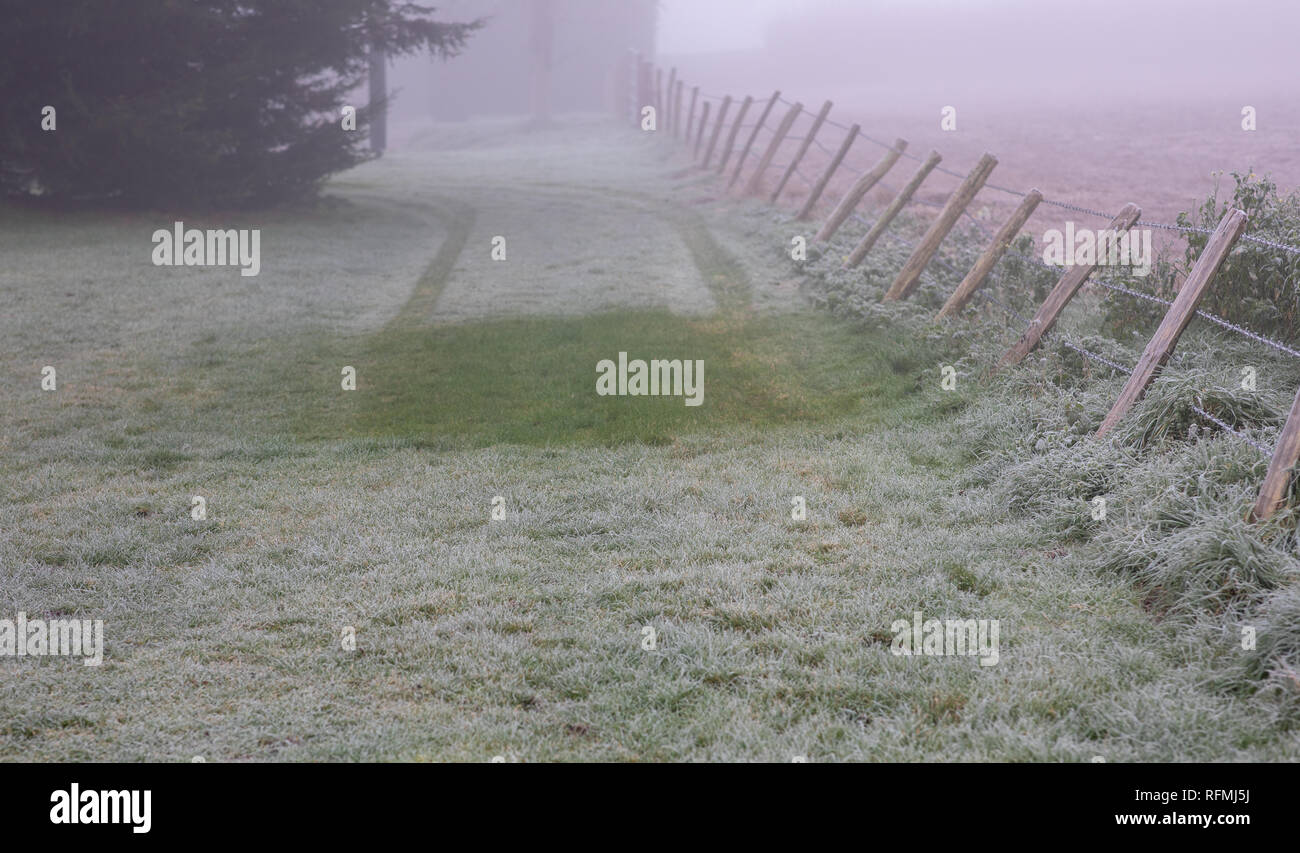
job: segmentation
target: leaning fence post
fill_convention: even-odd
[[[799,150],[791,161],[774,191],[771,195],[769,201],[774,204],[780,196],[789,180],[796,170],[799,164],[813,143],[816,136],[832,107],[832,102],[828,100],[816,116],[810,129],[805,135]]]
[[[685,141],[689,146],[692,131],[694,126],[695,112],[699,91],[699,86],[694,86],[692,91],[685,136]]]
[[[860,130],[859,125],[855,124],[849,129],[839,149],[826,170],[813,189],[796,218],[801,221],[808,219],[812,211],[837,169],[844,159],[853,143],[856,139]]]
[[[707,99],[703,105],[700,122],[698,129],[694,150],[694,159],[698,160],[701,146],[710,114],[711,104]]]
[[[773,93],[750,134],[738,158],[736,166],[727,188],[731,189],[740,177],[745,162],[760,132],[781,94],[779,90]]]
[[[936,151],[931,150],[926,159],[917,170],[907,184],[891,202],[884,212],[880,215],[867,233],[846,259],[844,265],[845,269],[856,267],[873,247],[879,238],[910,200],[921,184],[943,158]]]
[[[801,103],[795,103],[788,111],[776,129],[773,137],[743,191],[746,194],[757,192],[761,184],[763,174],[770,165],[778,150],[803,108]]]
[[[925,267],[937,252],[942,241],[954,226],[961,214],[982,187],[998,162],[993,155],[985,153],[949,199],[942,210],[897,276],[884,298],[889,301],[907,298],[916,286]]]
[[[843,223],[852,213],[866,193],[888,172],[901,156],[908,144],[906,140],[899,138],[895,143],[872,169],[860,177],[840,201],[826,222],[814,237],[814,241],[825,241],[833,237]]]
[[[962,310],[986,279],[1043,198],[1041,192],[1035,188],[1029,191],[1021,203],[995,235],[969,272],[948,299],[936,316],[936,320],[954,316]]]
[[[1190,322],[1210,282],[1245,229],[1247,216],[1241,209],[1230,209],[1221,220],[1191,270],[1157,330],[1151,339],[1121,392],[1097,432],[1098,437],[1104,436],[1118,423],[1139,399],[1170,357],[1181,334]]]
[[[724,122],[732,100],[731,96],[727,95],[724,98],[720,106],[713,132],[710,136],[710,141],[706,151],[702,167],[707,169],[711,160],[720,136]]]
[[[1284,504],[1291,483],[1292,472],[1300,455],[1300,391],[1298,391],[1282,431],[1275,445],[1269,465],[1256,502],[1245,518],[1248,523],[1267,520]]]
[[[724,173],[744,118],[753,102],[752,96],[746,96],[743,102],[727,138],[725,146],[717,171],[720,174]]]
[[[1097,264],[1085,264],[1072,266],[1060,279],[1038,310],[1020,339],[999,361],[995,369],[1019,363],[1039,342],[1055,323],[1060,313],[1077,292]],[[1127,232],[1141,217],[1141,208],[1129,202],[1115,217],[1108,226],[1108,230],[1118,235]]]

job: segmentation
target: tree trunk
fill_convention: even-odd
[[[369,53],[369,102],[371,106],[370,116],[369,137],[371,149],[377,153],[381,153],[386,149],[387,137],[387,115],[386,54],[382,47],[372,44]]]

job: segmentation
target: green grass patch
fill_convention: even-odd
[[[882,333],[865,334],[841,321],[810,313],[760,318],[690,318],[651,310],[568,318],[512,318],[465,325],[413,328],[394,326],[356,343],[336,340],[315,345],[315,352],[281,362],[295,367],[280,380],[290,393],[292,430],[301,438],[392,437],[436,447],[477,447],[503,443],[539,445],[670,443],[679,435],[734,425],[762,426],[873,414],[907,394],[911,381],[889,367],[904,343]],[[683,396],[598,396],[596,364],[603,359],[617,360],[620,351],[629,358],[700,359],[704,361],[704,403],[688,407]],[[357,391],[342,391],[339,378],[343,364],[357,369]]]

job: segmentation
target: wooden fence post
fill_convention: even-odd
[[[676,91],[674,99],[672,124],[674,140],[681,136],[680,129],[684,86],[683,81],[679,80],[676,84]]]
[[[731,179],[728,184],[728,191],[733,187],[741,175],[744,164],[760,132],[781,94],[779,90],[773,93],[750,134],[740,154]]]
[[[622,56],[616,63],[613,74],[611,111],[616,120],[622,121],[624,112],[624,100],[626,96],[627,76],[627,68],[628,62],[626,56]]]
[[[644,79],[643,98],[637,110],[637,123],[639,127],[643,119],[642,113],[646,106],[654,107],[654,67],[652,63],[647,60],[643,62]]]
[[[694,126],[695,112],[699,91],[699,86],[694,86],[692,91],[685,136],[685,142],[689,145],[692,132]]]
[[[640,87],[640,54],[635,51],[630,51],[630,58],[631,66],[629,70],[629,77],[628,86],[625,92],[626,108],[625,119],[630,121],[635,125],[639,124],[640,103],[638,103]]]
[[[872,169],[860,177],[840,201],[826,222],[814,237],[814,241],[825,241],[830,239],[850,215],[867,192],[892,168],[908,145],[907,141],[900,138],[895,143]]]
[[[721,103],[714,129],[710,137],[710,141],[706,151],[702,167],[707,169],[719,139],[726,116],[732,101],[731,96],[726,95]]]
[[[1038,310],[1020,339],[1003,357],[993,369],[1019,363],[1039,342],[1055,323],[1063,309],[1077,292],[1096,265],[1074,265],[1063,275]],[[1141,217],[1141,208],[1129,202],[1115,217],[1107,228],[1118,235],[1127,232]]]
[[[847,133],[839,149],[826,170],[816,184],[795,220],[803,221],[808,219],[812,211],[837,169],[844,159],[853,143],[856,139],[860,130],[859,125],[854,124]]]
[[[1021,203],[995,235],[987,247],[936,316],[936,320],[954,316],[962,310],[974,294],[983,284],[994,267],[1003,255],[1043,198],[1041,192],[1035,188],[1029,191]]]
[[[949,198],[944,207],[898,275],[884,298],[887,302],[907,298],[915,288],[924,269],[937,252],[942,241],[954,226],[963,211],[982,187],[998,162],[993,155],[985,153],[960,185]]]
[[[370,43],[368,54],[368,73],[369,103],[371,110],[367,133],[371,150],[377,153],[385,152],[387,145],[388,110],[388,100],[389,94],[386,82],[387,64],[386,50],[377,40]]]
[[[665,131],[674,130],[672,118],[672,105],[676,83],[676,78],[677,70],[675,66],[670,71],[666,92],[667,99],[664,104],[664,115],[661,117],[663,122],[663,128]]]
[[[655,68],[654,86],[655,126],[657,131],[662,128],[663,120],[663,72],[662,68]]]
[[[1245,520],[1249,523],[1267,520],[1283,505],[1291,484],[1292,472],[1300,455],[1300,391],[1298,391],[1282,431],[1279,436],[1256,502]]]
[[[906,185],[891,202],[887,208],[879,217],[845,261],[844,268],[853,268],[858,266],[901,210],[905,207],[921,184],[934,168],[941,162],[942,156],[932,149],[923,162]]]
[[[1097,432],[1098,438],[1106,435],[1144,394],[1147,388],[1170,357],[1181,334],[1190,322],[1210,282],[1245,229],[1247,216],[1243,210],[1229,209],[1212,234],[1157,330],[1149,342],[1128,380]],[[1102,254],[1099,245],[1096,253]]]
[[[759,190],[763,174],[770,165],[779,147],[784,140],[803,108],[801,103],[795,103],[787,112],[776,129],[773,137],[744,189],[745,194],[755,193]]]
[[[789,180],[796,170],[799,164],[813,143],[818,132],[825,121],[834,103],[827,100],[815,118],[811,127],[805,136],[797,153],[791,161],[769,200],[773,205],[777,201]]]
[[[701,117],[694,148],[694,159],[698,160],[703,139],[710,113],[711,103],[705,99],[701,113]]]
[[[746,96],[743,102],[727,138],[725,146],[717,171],[720,175],[724,173],[744,118],[753,102],[752,96]]]
[[[645,74],[644,61],[641,54],[638,50],[634,55],[634,61],[635,65],[632,98],[634,102],[632,106],[632,120],[634,125],[639,127],[641,111],[645,103],[644,97],[645,85]]]

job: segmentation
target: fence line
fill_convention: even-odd
[[[745,186],[744,193],[748,195],[757,192],[761,184],[763,175],[771,164],[782,142],[792,127],[802,106],[796,104],[786,114],[778,125],[770,142],[760,159],[758,165]]]
[[[810,127],[802,137],[789,137],[793,139],[798,139],[802,143],[788,167],[784,169],[782,177],[769,198],[769,203],[775,203],[793,174],[811,146],[834,104],[827,100]]]
[[[738,131],[751,130],[727,188],[737,183],[749,153],[776,102],[789,107],[745,187],[747,194],[756,191],[766,170],[774,166],[784,173],[769,201],[775,204],[794,175],[811,189],[795,220],[807,220],[837,172],[842,170],[857,178],[812,239],[829,241],[848,217],[869,229],[845,267],[857,266],[882,235],[913,250],[884,298],[905,300],[932,261],[956,275],[960,274],[937,253],[959,218],[964,216],[990,241],[935,319],[956,316],[973,297],[998,304],[1026,327],[1019,340],[996,365],[1011,366],[1045,341],[1054,341],[1094,362],[1129,376],[1096,435],[1105,437],[1143,395],[1159,371],[1170,360],[1180,335],[1195,316],[1297,359],[1300,350],[1200,309],[1199,304],[1229,253],[1240,242],[1300,256],[1299,246],[1246,233],[1246,213],[1230,207],[1215,229],[1142,220],[1139,206],[1129,203],[1116,215],[1045,196],[1035,188],[1023,192],[986,181],[998,160],[987,152],[967,175],[942,165],[936,151],[923,157],[907,150],[907,140],[898,139],[892,145],[863,132],[859,124],[846,125],[830,117],[831,101],[816,114],[774,92],[761,118],[751,125],[742,121],[755,98],[749,94],[733,124],[717,173],[724,174]],[[1010,245],[1039,204],[1109,221],[1106,233],[1115,240],[1134,227],[1158,229],[1208,238],[1174,300],[1138,291],[1105,277],[1091,278],[1097,263],[1068,267],[1033,317],[1028,319],[980,286],[1007,253],[1056,272],[1060,268],[1019,252]],[[1167,312],[1134,368],[1122,366],[1058,334],[1052,327],[1074,295],[1088,282],[1111,292],[1162,305]],[[1269,467],[1248,521],[1265,521],[1283,505],[1300,453],[1300,389],[1272,451],[1205,409],[1201,397],[1190,407],[1205,420],[1270,457]],[[675,140],[680,134],[683,84],[674,67],[669,75],[668,100],[664,100],[663,71],[633,52],[615,78],[627,84],[632,115],[639,122],[641,108],[651,104],[664,119],[663,126]],[[887,230],[931,170],[962,180],[944,205],[918,198],[923,205],[942,208],[919,245],[914,245]],[[705,93],[694,86],[683,139],[690,148],[692,127],[697,127],[693,149],[696,162],[707,171],[734,96]],[[901,157],[923,164],[874,223],[855,212],[858,204]],[[995,235],[966,209],[982,188],[1020,198],[1022,202]],[[887,151],[868,171],[844,161],[858,136]],[[817,180],[809,179],[798,167],[813,144],[832,160]],[[701,164],[699,154],[712,103],[719,104],[709,144]],[[788,164],[773,163],[778,150],[785,141],[802,143]],[[836,149],[817,137],[823,124],[844,133]],[[808,131],[791,136],[791,129],[806,116],[813,123]],[[697,100],[704,103],[698,126],[694,125]],[[625,102],[619,114],[630,112]]]
[[[776,91],[769,99],[757,122],[753,125],[753,130],[746,142],[738,159],[736,168],[728,185],[728,189],[734,186],[741,174],[746,160],[760,132],[764,127],[765,123],[780,97],[780,92]]]

